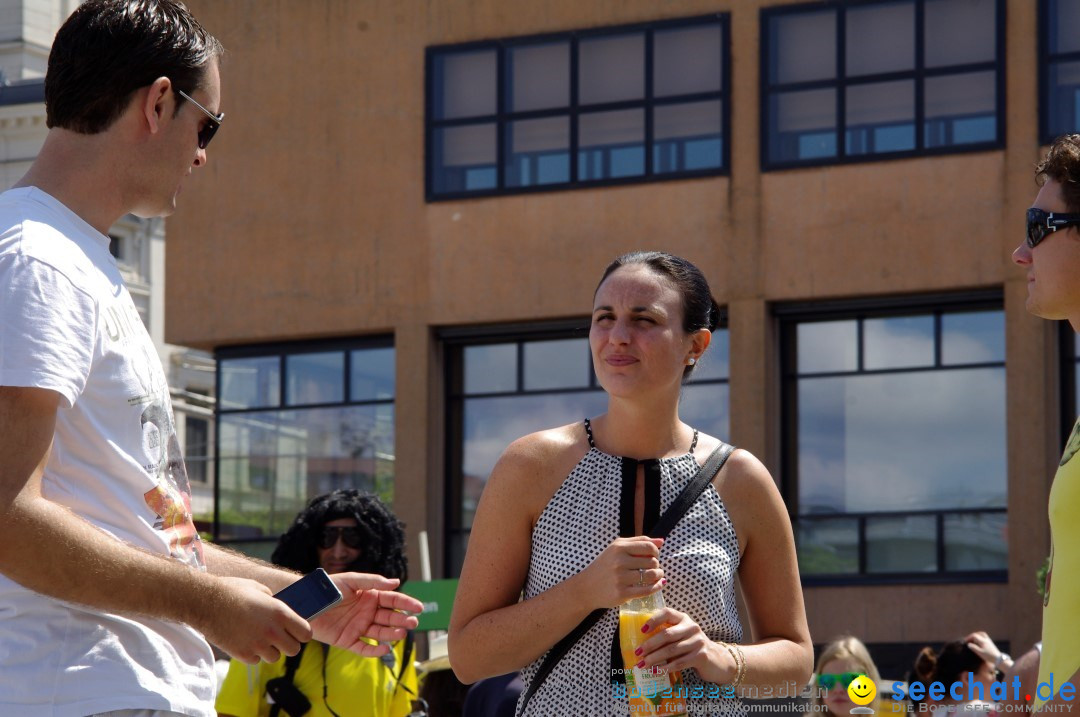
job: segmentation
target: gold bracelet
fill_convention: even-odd
[[[730,644],[719,640],[719,644],[726,649],[732,656],[735,666],[735,678],[731,685],[733,689],[738,687],[738,685],[741,681],[739,675],[740,675],[741,667],[739,657],[736,652],[736,648]]]
[[[747,666],[745,656],[741,647],[737,644],[733,645],[739,656],[740,660],[740,669],[735,681],[731,684],[734,689],[739,689],[745,678]]]

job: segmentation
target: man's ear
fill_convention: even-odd
[[[156,134],[161,128],[161,121],[167,111],[171,115],[176,100],[172,90],[171,80],[163,75],[150,84],[142,101],[141,112],[151,134]]]

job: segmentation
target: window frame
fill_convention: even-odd
[[[1005,0],[994,0],[996,16],[995,62],[971,63],[929,69],[924,67],[924,10],[926,0],[911,0],[915,10],[914,69],[862,75],[855,78],[847,78],[844,64],[846,57],[846,14],[848,10],[888,3],[893,0],[835,0],[828,3],[808,3],[760,8],[759,120],[760,162],[762,172],[825,166],[857,164],[900,159],[970,153],[1003,149],[1005,145],[1006,121],[1005,31],[1007,18]],[[925,83],[927,79],[980,72],[993,71],[996,75],[996,138],[992,141],[929,148],[925,147]],[[847,128],[845,94],[849,88],[905,80],[914,82],[914,117],[915,147],[909,150],[849,155],[846,148]],[[770,102],[775,93],[815,89],[834,89],[836,93],[836,125],[837,153],[831,157],[771,161],[770,156]],[[837,31],[836,74],[830,79],[771,84],[770,78],[772,45],[768,25],[773,18],[829,10],[835,10]]]
[[[692,178],[730,175],[731,158],[731,89],[730,12],[717,12],[704,15],[614,26],[462,43],[429,46],[425,50],[425,82],[424,155],[425,201],[429,203],[455,200],[657,182]],[[657,31],[699,27],[717,24],[721,32],[721,86],[719,91],[655,97],[653,93],[653,35]],[[653,163],[654,139],[653,112],[659,107],[717,100],[721,101],[720,130],[721,146],[720,167],[655,173]],[[584,180],[578,178],[579,130],[578,119],[583,115],[620,110],[640,110],[644,113],[642,146],[644,150],[643,174],[635,176]],[[640,32],[644,34],[644,90],[641,99],[585,104],[578,99],[579,43],[585,40]],[[509,187],[506,182],[507,136],[509,126],[516,121],[563,117],[568,119],[568,146],[569,180],[565,182]],[[566,106],[516,112],[507,108],[507,58],[509,51],[516,47],[555,42],[569,42],[569,101]],[[496,53],[496,113],[437,121],[434,116],[436,58],[444,55],[493,49]],[[496,183],[494,188],[469,191],[438,192],[435,188],[435,132],[440,128],[495,124],[495,158]]]
[[[914,373],[951,368],[941,362],[941,317],[948,314],[984,310],[1004,311],[1004,296],[1000,288],[910,297],[887,297],[776,304],[772,309],[778,323],[780,377],[781,475],[781,492],[787,506],[798,550],[800,519],[807,518],[813,521],[857,519],[858,571],[854,573],[804,574],[800,578],[804,586],[935,584],[983,582],[991,583],[1008,582],[1008,570],[946,570],[945,562],[944,521],[949,515],[1008,515],[1008,505],[998,508],[959,508],[935,510],[845,512],[818,516],[801,516],[799,501],[799,436],[797,342],[794,335],[800,323],[822,320],[859,320],[924,315],[935,317],[935,365],[906,368],[866,369],[860,365],[855,370],[813,373],[852,375]],[[866,521],[873,518],[902,518],[935,515],[935,551],[938,570],[934,572],[903,572],[867,573],[867,548]],[[1007,356],[1004,361],[968,363],[957,366],[954,370],[1006,367]],[[860,345],[857,349],[861,362],[862,349]],[[862,340],[861,325],[858,340]]]
[[[1037,11],[1038,92],[1039,110],[1039,142],[1044,146],[1051,144],[1059,135],[1050,131],[1051,116],[1049,110],[1050,87],[1049,76],[1052,65],[1061,62],[1080,62],[1080,50],[1070,52],[1051,54],[1049,34],[1051,30],[1050,0],[1039,0]],[[1077,125],[1071,131],[1080,133],[1080,116],[1077,116]]]
[[[221,419],[226,416],[262,413],[273,411],[298,411],[359,406],[397,405],[397,379],[395,370],[394,396],[390,398],[357,400],[350,400],[352,368],[351,351],[391,348],[396,350],[394,337],[384,336],[293,342],[256,344],[215,348],[215,396],[219,397],[215,403],[213,421],[213,462],[215,479],[213,483],[213,519],[209,532],[214,543],[235,546],[243,551],[245,545],[258,546],[276,539],[271,536],[221,538]],[[343,383],[343,401],[292,404],[288,402],[287,358],[293,355],[341,352],[344,358]],[[223,408],[222,395],[222,364],[230,360],[246,358],[278,358],[279,402],[274,406],[259,406],[240,408]]]
[[[454,552],[457,541],[471,532],[471,527],[464,527],[461,514],[464,494],[464,474],[462,468],[464,456],[464,404],[467,399],[578,393],[604,392],[597,381],[590,356],[588,361],[588,386],[548,389],[526,389],[524,371],[524,345],[532,342],[565,339],[588,339],[591,318],[585,315],[579,318],[533,323],[513,323],[494,326],[473,326],[446,328],[437,333],[437,339],[443,350],[444,360],[445,409],[444,424],[446,428],[444,492],[443,555],[448,575],[456,568]],[[516,388],[511,391],[465,393],[463,350],[469,346],[516,343]],[[726,378],[690,379],[685,385],[731,385],[729,372]],[[718,328],[728,330],[728,315],[726,307],[721,307]]]

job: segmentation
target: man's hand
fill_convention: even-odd
[[[282,654],[296,655],[302,644],[313,638],[310,625],[282,602],[272,597],[270,589],[260,583],[250,579],[224,577],[219,579],[219,589],[214,596],[220,598],[207,603],[208,618],[204,630],[206,638],[240,661],[251,664],[261,661],[275,663]]]
[[[407,630],[417,627],[417,618],[407,613],[419,614],[423,608],[422,603],[404,594],[392,591],[401,581],[372,574],[350,573],[336,573],[330,576],[342,593],[342,602],[311,621],[314,638],[321,642],[351,651],[362,656],[380,656],[390,651],[388,644],[372,644],[360,638],[388,642],[403,639]]]

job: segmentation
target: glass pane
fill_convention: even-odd
[[[657,106],[654,110],[654,173],[661,173],[718,168],[722,165],[722,103],[717,101]]]
[[[769,66],[771,82],[777,84],[790,83],[835,78],[837,73],[836,60],[837,37],[836,30],[837,22],[835,10],[828,10],[778,15],[770,18]]]
[[[365,349],[351,352],[351,385],[350,396],[352,401],[382,400],[393,399],[395,394],[395,351],[393,347]]]
[[[497,59],[496,50],[483,50],[475,52],[464,52],[437,55],[434,59],[434,119],[448,119],[492,115],[496,113]]]
[[[496,143],[496,124],[481,124],[442,128],[434,130],[433,181],[435,191],[439,193],[492,189],[497,186]]]
[[[1004,507],[1006,496],[1005,369],[993,368],[810,379],[798,381],[799,502],[801,512],[859,512],[962,508]]]
[[[578,179],[582,181],[643,175],[644,171],[644,111],[639,109],[585,114],[579,117],[579,136]]]
[[[921,366],[934,366],[934,316],[927,316],[868,319],[864,321],[864,366],[866,370],[899,368]]]
[[[510,69],[511,82],[507,95],[511,111],[518,112],[570,106],[570,70],[569,47],[568,41],[548,44],[523,46],[511,48],[507,53]]]
[[[992,514],[964,514],[944,516],[945,569],[950,571],[971,570],[1006,570],[1008,554],[1007,545],[1007,514],[994,513]]]
[[[707,434],[726,440],[730,438],[729,384],[690,384],[684,386],[679,406],[680,418],[689,425]]]
[[[717,328],[712,334],[710,346],[697,364],[696,368],[692,375],[691,381],[702,381],[729,378],[729,331],[725,328]]]
[[[463,452],[463,502],[460,508],[463,527],[471,527],[476,506],[488,477],[498,458],[510,443],[520,437],[537,431],[581,421],[586,418],[606,411],[607,395],[598,391],[469,399],[464,401]]]
[[[857,324],[855,320],[806,322],[797,325],[797,370],[799,374],[842,371],[853,371],[857,369]]]
[[[589,383],[590,350],[587,338],[547,341],[536,341],[528,342],[523,345],[524,361],[524,390],[546,390],[550,389],[588,387]]]
[[[997,136],[997,101],[996,80],[994,72],[986,72],[926,78],[925,83],[925,115],[926,119],[925,140],[927,147],[960,145],[970,143],[995,141]]]
[[[980,312],[950,313],[942,316],[942,362],[946,365],[970,363],[1005,362],[1005,320],[1003,311],[982,311]]]
[[[837,122],[836,89],[823,89],[774,94],[770,99],[770,118],[769,155],[772,162],[833,157],[837,155]]]
[[[569,117],[553,117],[548,118],[510,122],[507,126],[507,140],[508,144],[506,174],[506,187],[517,187],[569,182],[570,178],[569,132]]]
[[[911,150],[915,148],[915,82],[910,80],[852,86],[846,90],[846,124],[845,147],[848,155],[861,155]]]
[[[1080,51],[1080,33],[1076,33],[1076,28],[1080,26],[1080,3],[1076,0],[1048,0],[1049,38],[1049,53],[1062,53]]]
[[[930,515],[889,518],[867,518],[866,531],[867,573],[924,572],[937,572],[936,539],[935,517]]]
[[[1056,136],[1080,130],[1080,62],[1048,63],[1048,99],[1047,116],[1049,135]]]
[[[915,11],[913,2],[908,0],[897,3],[880,3],[867,6],[849,8],[846,15],[846,71],[848,76],[855,76],[912,70],[915,64]]]
[[[722,32],[719,23],[704,26],[669,30],[657,30],[654,35],[654,64],[653,93],[656,97],[705,92],[719,92],[722,88]]]
[[[640,99],[644,98],[644,33],[631,34],[582,40],[579,44],[579,80],[578,95],[580,104],[589,104]]]
[[[276,356],[238,359],[226,359],[219,362],[221,377],[221,410],[253,408],[273,407],[280,404],[280,358]]]
[[[272,412],[222,416],[220,420],[221,470],[219,476],[219,507],[224,539],[280,535],[310,498],[330,490],[353,487],[374,492],[387,501],[392,501],[394,454],[393,405],[379,405]]]
[[[467,346],[463,351],[464,371],[464,390],[466,394],[508,392],[517,391],[517,343]]]
[[[797,523],[797,538],[799,571],[801,575],[818,574],[852,574],[858,572],[858,522],[854,519],[808,519],[801,516]]]
[[[344,401],[344,352],[333,352],[313,354],[298,354],[286,356],[287,397],[286,402],[290,405],[333,403]]]
[[[926,0],[924,20],[925,65],[930,68],[943,66],[995,61],[996,55],[996,9],[994,0]]]

